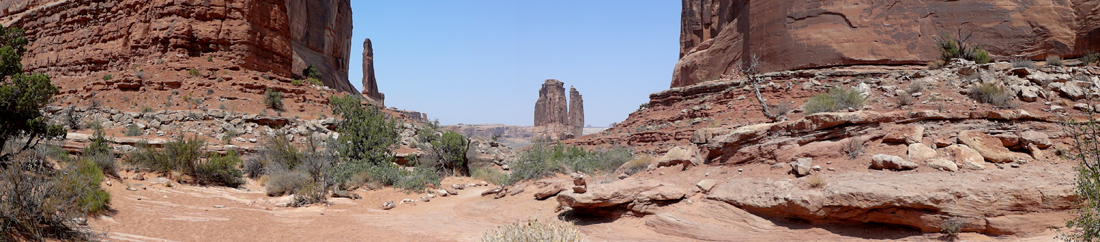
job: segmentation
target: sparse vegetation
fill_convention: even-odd
[[[197,77],[203,75],[196,69],[191,69],[187,72],[192,76],[193,76]]]
[[[118,165],[115,159],[115,156],[105,136],[102,127],[96,127],[88,145],[85,148],[83,154],[84,158],[91,161],[107,175],[117,178],[120,178],[118,171]]]
[[[622,147],[610,149],[600,149],[589,151],[582,147],[566,145],[559,142],[554,144],[534,144],[527,150],[520,153],[519,158],[513,165],[509,184],[524,180],[544,178],[557,173],[569,173],[577,171],[589,174],[613,171],[634,158],[630,150]]]
[[[532,218],[531,220],[518,222],[510,224],[500,227],[485,234],[480,241],[485,242],[502,242],[525,241],[568,242],[578,242],[583,240],[583,234],[571,223],[560,221],[543,222]]]
[[[829,112],[842,111],[851,108],[861,108],[866,100],[866,97],[858,91],[850,88],[831,88],[828,93],[818,94],[813,96],[804,104],[805,111],[809,114],[824,112]]]
[[[303,85],[303,81],[301,80],[295,79],[291,81],[291,84],[295,86],[301,86]]]
[[[1065,134],[1072,139],[1073,152],[1065,151],[1060,152],[1067,158],[1079,162],[1076,168],[1077,174],[1075,181],[1075,195],[1079,198],[1076,202],[1076,216],[1065,223],[1069,231],[1061,236],[1067,241],[1095,241],[1100,240],[1100,149],[1096,148],[1100,146],[1100,121],[1090,114],[1087,121],[1076,121],[1072,119],[1065,122],[1062,126]]]
[[[1081,61],[1083,65],[1088,65],[1091,63],[1095,62],[1100,61],[1100,54],[1093,52],[1089,52],[1087,53],[1081,57],[1080,61]]]
[[[927,82],[921,81],[914,81],[910,83],[906,89],[906,92],[910,94],[924,91],[925,90],[929,89],[932,87]]]
[[[808,181],[811,188],[823,188],[826,184],[825,178],[820,175],[812,175],[808,177]]]
[[[950,34],[945,33],[940,37],[935,39],[941,54],[941,59],[945,61],[949,61],[954,58],[959,58],[974,61],[978,64],[984,64],[990,61],[989,53],[978,46],[971,46],[967,41],[971,35],[970,33],[962,34],[962,30],[960,28],[958,35],[959,38],[955,38]]]
[[[80,122],[81,115],[76,112],[74,106],[70,106],[63,111],[63,121],[68,128],[74,131],[78,131],[81,127]]]
[[[309,78],[318,79],[322,76],[320,72],[314,65],[311,65],[302,71],[302,76],[308,79]]]
[[[135,124],[130,124],[126,126],[125,136],[138,136],[143,134],[143,130]]]
[[[239,155],[233,150],[228,150],[225,155],[217,154],[213,154],[208,157],[206,162],[199,164],[195,170],[195,179],[198,184],[207,185],[215,185],[232,187],[236,187],[245,183],[242,179],[242,171],[236,167],[242,163]]]
[[[622,172],[628,175],[632,175],[647,169],[649,165],[653,164],[655,162],[651,156],[644,154],[635,156],[632,160],[622,165]]]
[[[911,105],[913,102],[913,98],[911,94],[907,93],[902,93],[895,96],[895,101],[897,105],[896,109],[897,108],[901,108],[902,107]]]
[[[264,94],[264,102],[267,107],[273,109],[278,110],[282,110],[284,106],[282,100],[282,92],[276,91],[272,89],[267,89]]]
[[[323,82],[321,81],[317,78],[307,78],[306,81],[310,84],[318,86],[324,86]]]
[[[857,137],[853,137],[848,140],[844,145],[842,149],[842,152],[847,155],[851,159],[855,159],[863,154],[865,144],[863,140]]]
[[[1030,68],[1034,69],[1037,68],[1033,61],[1023,58],[1019,57],[1015,57],[1010,60],[1011,64],[1012,62],[1013,68]]]
[[[109,74],[107,74],[102,77],[102,78],[104,81],[108,81],[113,79],[113,75]]]
[[[1051,54],[1052,55],[1047,55],[1046,60],[1046,65],[1049,66],[1060,66],[1064,65],[1064,63],[1062,59],[1059,55],[1055,55]]]
[[[951,218],[946,220],[942,223],[941,228],[942,239],[949,241],[953,241],[958,239],[959,234],[964,226],[967,225],[965,221],[959,218]]]
[[[936,60],[935,60],[928,62],[927,67],[927,69],[931,70],[938,69],[944,66],[947,63],[943,60],[938,59]]]
[[[190,176],[194,183],[204,185],[217,185],[235,187],[244,183],[240,180],[241,172],[237,167],[241,162],[239,157],[236,153],[231,151],[224,155],[214,154],[204,155],[200,150],[206,143],[197,137],[185,138],[181,136],[175,140],[164,144],[164,149],[158,149],[145,143],[139,144],[139,148],[128,156],[129,163],[172,177],[173,171]]]
[[[471,176],[478,179],[483,180],[496,185],[504,185],[509,184],[509,174],[502,172],[490,167],[483,167],[481,168],[477,168],[472,172]]]
[[[983,103],[987,103],[1002,108],[1011,107],[1012,103],[1011,102],[1015,97],[1012,93],[1007,91],[1002,87],[992,84],[978,84],[970,87],[968,90],[968,96],[977,101]]]

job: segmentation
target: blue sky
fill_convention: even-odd
[[[362,41],[366,38],[372,39],[376,74],[380,91],[386,94],[386,106],[423,112],[445,124],[484,124],[495,123],[529,126],[533,124],[533,110],[539,89],[546,78],[564,81],[567,92],[570,85],[575,86],[584,98],[586,124],[599,127],[623,120],[641,104],[648,101],[648,94],[668,88],[677,58],[681,1],[662,0],[536,1],[364,1],[356,0],[352,2],[354,24],[349,79],[361,90]]]

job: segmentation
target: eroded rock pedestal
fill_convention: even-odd
[[[534,122],[533,139],[546,141],[570,139],[574,137],[579,137],[582,133],[584,124],[583,101],[581,95],[575,88],[571,87],[570,92],[570,101],[567,107],[563,83],[554,79],[547,79],[539,91],[539,98],[536,102],[534,116]]]

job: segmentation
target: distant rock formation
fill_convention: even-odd
[[[292,72],[298,74],[312,64],[322,73],[321,81],[326,85],[335,89],[351,93],[358,93],[348,79],[352,29],[352,14],[349,0],[285,0],[286,9],[290,24],[290,33],[294,51]]]
[[[736,73],[738,62],[755,54],[761,59],[761,72],[862,64],[924,64],[939,57],[934,38],[946,32],[956,36],[960,27],[964,35],[972,33],[968,41],[985,49],[997,60],[1017,56],[1040,60],[1049,54],[1076,56],[1100,50],[1100,1],[1063,1],[1041,0],[1017,1],[994,0],[990,1],[872,1],[868,0],[816,1],[775,0],[769,1],[721,0],[683,0],[680,42],[680,59],[675,67],[671,87],[682,87]]]
[[[364,47],[362,67],[363,71],[362,84],[363,87],[362,94],[373,100],[377,101],[384,106],[384,94],[379,92],[375,75],[375,71],[373,63],[373,50],[371,41],[368,37],[363,43]]]
[[[583,99],[580,93],[572,86],[571,86],[570,90],[568,114],[567,121],[570,126],[570,132],[578,137],[583,135],[584,123],[584,118]]]
[[[583,127],[583,105],[580,94],[575,88],[571,88],[572,103],[567,106],[563,83],[554,79],[547,79],[544,83],[539,91],[539,97],[536,102],[534,114],[534,124],[533,139],[538,140],[559,140],[570,139],[581,135]]]

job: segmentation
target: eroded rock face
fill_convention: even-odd
[[[56,81],[82,78],[101,72],[129,73],[138,68],[151,68],[155,65],[167,65],[166,69],[186,70],[203,66],[203,70],[244,69],[290,78],[312,63],[324,73],[322,80],[327,86],[346,92],[357,92],[347,79],[349,45],[351,33],[351,12],[348,0],[308,1],[303,0],[175,1],[156,0],[152,1],[125,0],[117,1],[63,1],[21,0],[0,2],[0,24],[23,28],[30,42],[23,59],[24,71],[49,74]]]
[[[533,136],[535,140],[559,140],[570,139],[582,135],[583,127],[583,101],[580,94],[576,89],[571,87],[570,93],[571,99],[567,106],[566,98],[563,83],[554,79],[547,79],[544,83],[539,91],[539,97],[535,104]]]
[[[362,94],[372,99],[384,104],[384,94],[380,93],[378,89],[373,62],[373,49],[371,41],[368,37],[363,43],[364,47],[362,68],[363,70],[362,85],[363,87]]]
[[[671,87],[682,87],[734,73],[739,61],[753,55],[760,57],[763,71],[769,71],[856,64],[920,64],[939,58],[934,37],[945,31],[957,36],[960,25],[964,33],[972,32],[969,42],[981,46],[995,57],[1026,56],[1039,59],[1048,54],[1075,56],[1100,49],[1100,3],[1093,1],[1056,1],[1046,0],[1024,1],[880,1],[858,0],[828,1],[805,1],[683,0],[680,59],[674,71]]]

